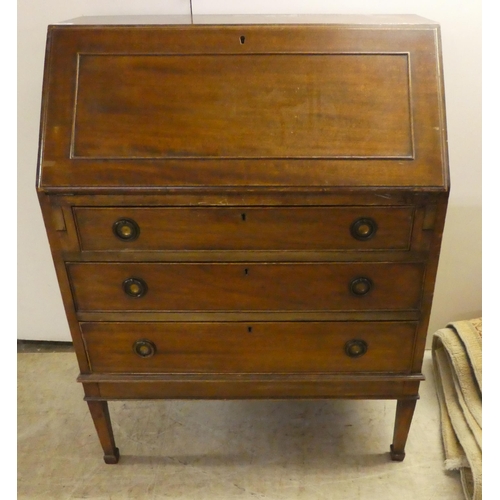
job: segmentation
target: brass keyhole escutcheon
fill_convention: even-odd
[[[148,288],[146,282],[140,278],[129,278],[124,281],[122,285],[125,292],[128,296],[135,298],[139,298],[144,296],[147,292]]]
[[[152,357],[156,352],[156,347],[153,342],[146,339],[142,339],[137,341],[133,344],[133,351],[140,357],[145,358]]]
[[[373,285],[370,279],[363,277],[353,279],[350,283],[350,292],[357,296],[362,296],[367,294],[371,290]]]
[[[377,230],[377,224],[372,218],[362,217],[353,222],[350,228],[352,236],[356,239],[362,241],[368,240],[372,238],[375,234]]]
[[[350,357],[355,358],[361,357],[363,355],[367,352],[368,346],[364,340],[354,339],[345,343],[344,349],[346,354]]]
[[[139,225],[135,221],[127,218],[123,218],[116,221],[113,225],[112,229],[115,236],[122,241],[132,241],[138,238],[140,231]]]

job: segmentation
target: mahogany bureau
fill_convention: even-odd
[[[416,16],[311,16],[304,18],[82,18],[49,27],[44,76],[37,189],[79,367],[79,378],[108,464],[118,461],[108,408],[108,400],[181,398],[202,399],[287,398],[369,398],[398,400],[391,457],[402,461],[418,391],[449,187],[439,25]]]

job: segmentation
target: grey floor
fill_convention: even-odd
[[[426,355],[424,369],[427,380],[423,384],[406,450],[406,460],[400,463],[390,461],[388,451],[392,436],[395,401],[205,401],[111,402],[110,407],[116,440],[122,456],[118,465],[106,465],[79,385],[75,381],[77,370],[74,352],[20,349],[18,356],[18,499],[54,500],[63,499],[171,499],[188,500],[262,499],[375,500],[381,499],[426,500],[460,500],[464,498],[458,474],[445,472],[439,426],[439,415],[432,374],[430,352]]]

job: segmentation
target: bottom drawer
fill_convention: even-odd
[[[411,322],[263,322],[253,323],[231,322],[209,323],[150,323],[100,322],[80,324],[82,334],[92,372],[97,373],[268,373],[375,372],[408,373],[410,369],[417,323]]]

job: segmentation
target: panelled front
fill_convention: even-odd
[[[442,165],[443,115],[436,27],[400,25],[391,29],[377,25],[297,25],[224,26],[219,29],[209,26],[177,26],[105,27],[60,26],[50,29],[47,68],[57,68],[46,81],[48,91],[43,126],[44,141],[41,159],[43,189],[79,190],[83,188],[118,189],[125,186],[162,189],[176,187],[272,187],[319,188],[379,186],[406,187],[440,187],[447,179]]]
[[[106,54],[96,55],[82,53],[79,57],[78,95],[72,149],[75,158],[103,158],[118,159],[134,157],[145,158],[268,158],[355,157],[407,159],[413,157],[408,75],[409,69],[408,54],[369,54],[234,54],[146,55]],[[143,95],[149,106],[137,106],[130,99],[135,94]],[[321,109],[311,114],[311,106],[319,106],[312,99],[321,98]],[[353,109],[349,104],[354,101],[360,104],[360,109]],[[137,138],[138,127],[145,131],[144,137]],[[186,141],[185,132],[187,126],[192,140]],[[225,108],[226,112],[221,114],[219,107]],[[328,132],[319,135],[318,129]]]

